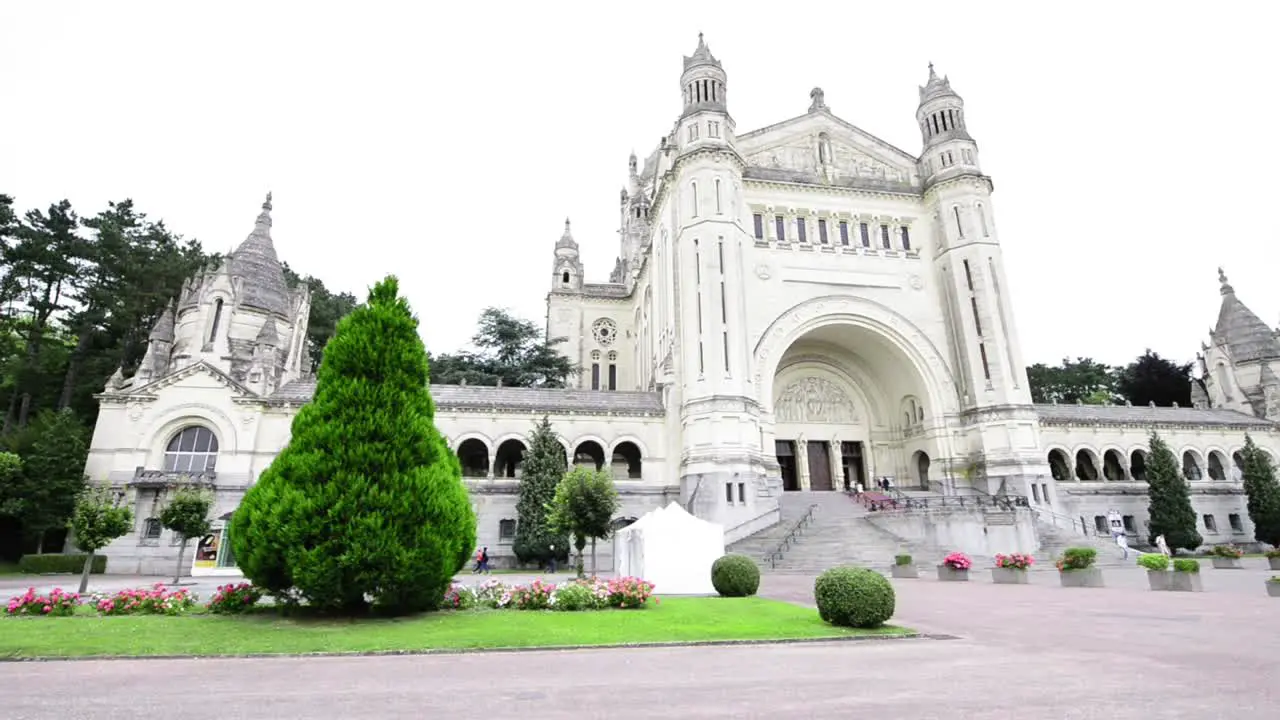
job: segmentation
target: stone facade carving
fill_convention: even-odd
[[[845,424],[858,422],[859,418],[853,403],[842,389],[836,384],[824,378],[808,377],[792,383],[780,394],[774,406],[776,421],[783,423],[828,423]]]

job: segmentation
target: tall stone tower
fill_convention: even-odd
[[[629,178],[627,187],[623,188],[620,194],[620,252],[616,266],[610,278],[611,282],[624,284],[630,289],[633,285],[635,273],[639,271],[643,254],[647,247],[651,233],[651,202],[649,194],[641,181],[637,157],[633,151],[629,158]]]
[[[685,499],[696,494],[696,512],[705,518],[718,516],[723,483],[742,483],[758,492],[765,476],[766,460],[760,449],[759,407],[752,397],[750,381],[750,354],[745,303],[732,301],[743,296],[742,258],[747,238],[738,219],[744,162],[736,147],[735,126],[727,105],[727,74],[701,36],[694,54],[684,58],[681,77],[682,111],[677,124],[668,202],[675,204],[673,241],[677,311],[676,398],[672,398],[683,439],[681,477]]]
[[[978,147],[968,129],[962,98],[953,90],[947,76],[939,77],[930,63],[927,84],[919,89],[919,104],[916,114],[923,142],[918,169],[924,181],[924,201],[934,220],[937,244],[935,264],[967,426],[969,457],[959,459],[974,485],[991,492],[1004,490],[1030,496],[1026,485],[1049,475],[1039,454],[1038,428],[1015,324],[1010,308],[1006,276],[992,208],[993,181],[981,172]]]

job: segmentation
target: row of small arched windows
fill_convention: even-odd
[[[1088,448],[1079,448],[1072,459],[1065,450],[1056,448],[1049,451],[1047,459],[1054,479],[1059,482],[1078,481],[1088,482],[1105,480],[1115,482],[1132,481],[1143,482],[1147,480],[1148,451],[1141,448],[1133,449],[1127,457],[1118,449],[1105,450],[1100,459],[1095,450]],[[1194,449],[1186,449],[1181,456],[1181,468],[1184,478],[1192,482],[1204,480],[1222,481],[1238,478],[1243,469],[1244,462],[1242,454],[1238,450],[1232,453],[1230,463],[1223,451],[1213,450],[1204,455]],[[1270,451],[1263,449],[1270,456]]]
[[[504,478],[520,478],[524,457],[527,447],[523,440],[516,438],[507,439],[498,445],[491,458],[490,446],[485,440],[472,437],[464,440],[458,444],[456,452],[462,467],[464,477],[481,478],[487,477]],[[565,450],[566,465],[593,467],[598,470],[605,469],[607,464],[615,477],[621,479],[641,479],[642,455],[637,443],[625,440],[615,444],[609,457],[599,442],[592,440],[582,440],[574,447],[570,463],[569,451]]]

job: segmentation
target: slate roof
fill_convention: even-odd
[[[1036,404],[1035,410],[1043,422],[1059,424],[1122,424],[1131,425],[1154,424],[1177,424],[1184,425],[1276,427],[1272,422],[1231,409],[1205,409],[1170,407],[1051,404]]]
[[[435,384],[431,386],[431,393],[438,409],[504,411],[528,413],[575,413],[633,415],[663,414],[664,410],[659,393],[620,391],[598,391],[570,389],[524,388]],[[280,388],[269,400],[281,403],[303,403],[310,400],[315,391],[315,378],[306,378],[293,381]]]
[[[243,282],[241,306],[263,311],[276,313],[285,317],[289,316],[289,293],[282,269],[270,233],[272,222],[270,215],[272,206],[269,193],[253,230],[228,259],[232,276],[241,278]]]

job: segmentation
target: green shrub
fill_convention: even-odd
[[[1237,546],[1230,544],[1214,545],[1211,550],[1211,554],[1216,557],[1232,559],[1238,559],[1244,556],[1243,550]]]
[[[1057,565],[1060,571],[1066,571],[1086,569],[1090,567],[1096,562],[1097,550],[1093,548],[1084,547],[1066,548]]]
[[[1266,552],[1265,555],[1268,559],[1280,558],[1280,548],[1276,548]]]
[[[375,285],[365,303],[343,318],[325,348],[313,399],[299,410],[292,423],[290,441],[244,497],[231,522],[230,533],[237,563],[251,584],[289,602],[302,600],[318,612],[363,613],[371,607],[387,615],[438,609],[455,575],[466,563],[476,541],[476,520],[461,474],[460,463],[435,426],[427,357],[416,321],[393,276]]]
[[[78,574],[82,572],[85,564],[87,554],[30,554],[21,556],[18,563],[18,570],[23,573],[32,574]],[[107,563],[107,556],[101,555],[95,555],[91,568],[91,574],[104,574]]]
[[[1200,564],[1197,560],[1188,558],[1178,558],[1173,560],[1173,568],[1175,572],[1190,573],[1200,573]]]
[[[1169,558],[1162,553],[1146,553],[1139,556],[1137,561],[1140,566],[1150,571],[1164,571],[1168,569],[1170,562]]]
[[[711,578],[713,586],[720,595],[726,597],[745,597],[755,595],[758,589],[760,580],[760,571],[755,562],[745,555],[739,554],[727,554],[716,560],[711,567]]]
[[[878,627],[891,618],[895,610],[896,597],[893,587],[885,577],[869,569],[854,567],[839,567],[825,571],[815,580],[814,595],[820,617],[825,621],[834,625],[862,628]]]
[[[908,566],[912,564],[913,560],[912,556],[908,554],[899,554],[895,556],[895,565],[900,566]]]

